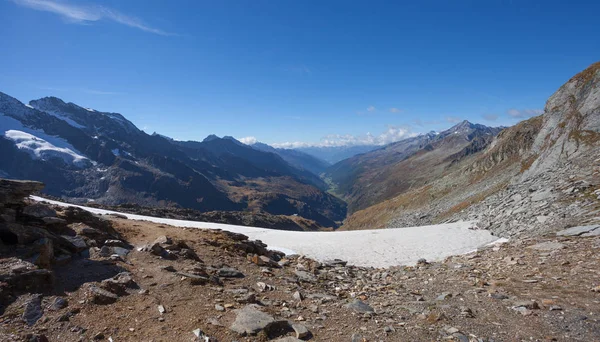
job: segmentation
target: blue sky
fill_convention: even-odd
[[[35,98],[52,95],[96,110],[120,112],[149,134],[154,131],[178,139],[200,140],[209,134],[253,137],[267,143],[357,144],[390,142],[416,133],[443,129],[462,119],[489,125],[509,125],[541,111],[547,98],[574,74],[600,59],[600,26],[597,19],[600,3],[589,1],[309,1],[161,1],[82,1],[0,0],[0,41],[0,90],[25,102]]]

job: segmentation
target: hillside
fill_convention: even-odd
[[[489,229],[499,236],[535,235],[581,223],[595,223],[600,204],[597,199],[600,185],[598,159],[600,155],[600,63],[596,63],[572,78],[555,92],[546,103],[543,115],[529,119],[502,131],[487,148],[476,155],[455,164],[448,173],[424,186],[414,188],[397,196],[352,214],[345,223],[344,229],[363,229],[367,227],[389,227],[408,226],[466,219],[479,221],[479,227]]]
[[[22,198],[44,186],[40,183],[0,181],[0,340],[10,342],[79,341],[263,341],[286,342],[315,341],[565,341],[597,341],[600,337],[595,317],[600,313],[597,297],[600,290],[597,274],[600,261],[597,251],[599,226],[581,227],[533,239],[512,241],[436,261],[421,259],[414,265],[377,268],[354,265],[344,257],[357,258],[356,250],[325,250],[338,259],[316,259],[269,250],[266,245],[241,234],[217,229],[187,229],[154,222],[129,220],[122,215],[95,215],[75,207],[55,207]],[[344,246],[346,236],[363,234],[384,245],[387,240],[375,238],[378,232],[307,233],[328,235]],[[384,253],[382,260],[395,257],[393,250],[372,248],[371,254]],[[305,233],[269,230],[270,234],[287,235],[286,242],[294,242],[293,235]],[[409,253],[414,257],[436,251],[429,249]],[[256,233],[264,230],[245,227],[230,227]],[[454,246],[449,242],[445,249],[451,252]]]
[[[479,152],[489,144],[500,129],[483,126],[464,121],[443,132],[437,133],[432,132],[396,142],[379,149],[347,159],[335,164],[328,169],[325,174],[335,186],[335,192],[347,201],[350,213],[357,211],[391,198],[411,189],[420,187],[440,177],[453,165]]]
[[[180,142],[157,134],[149,135],[139,129],[121,114],[104,112],[86,108],[51,97],[35,100],[26,105],[0,92],[0,147],[3,157],[0,161],[0,174],[10,178],[39,180],[49,184],[44,191],[48,194],[78,203],[96,203],[104,205],[116,205],[130,203],[148,207],[166,207],[187,208],[202,211],[241,211],[277,215],[298,215],[326,227],[335,227],[346,215],[345,204],[322,190],[327,186],[316,174],[289,164],[276,154],[257,150],[228,137],[213,137],[201,142]]]

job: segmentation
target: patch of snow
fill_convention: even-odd
[[[24,104],[25,106],[30,108],[33,109],[34,109],[34,107],[28,104]]]
[[[384,267],[399,265],[414,265],[421,257],[431,261],[442,260],[448,256],[464,254],[498,240],[486,230],[473,230],[474,222],[460,222],[428,226],[374,230],[327,232],[309,232],[287,231],[222,224],[160,218],[122,213],[132,220],[142,220],[182,227],[209,229],[220,229],[243,234],[254,240],[259,239],[268,245],[270,249],[280,250],[294,254],[302,254],[320,261],[337,258],[346,260],[351,264],[361,266]],[[110,214],[119,212],[80,206],[76,206],[97,214]],[[33,196],[34,200],[65,206],[72,205]]]
[[[90,112],[95,112],[97,111],[91,108],[83,108],[86,110]]]
[[[86,166],[89,162],[88,158],[81,155],[68,148],[62,147],[58,147],[47,141],[29,133],[17,130],[8,130],[3,134],[7,139],[11,140],[15,143],[16,147],[27,152],[35,159],[46,160],[52,158],[60,158],[69,164],[73,164],[77,166]]]
[[[114,149],[110,151],[116,156],[120,156],[120,154],[119,149]]]
[[[84,156],[67,141],[63,138],[46,134],[43,130],[30,128],[25,126],[18,120],[0,113],[0,137],[4,136],[6,131],[12,130],[24,132],[34,136],[39,139],[41,139],[59,148],[62,148],[70,150],[80,156]],[[88,160],[90,160],[86,158],[82,157]]]
[[[78,123],[72,119],[58,112],[46,110],[44,112],[57,118],[66,122],[70,125],[74,127],[82,129],[87,127]]]

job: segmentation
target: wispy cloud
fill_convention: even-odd
[[[418,134],[411,131],[409,127],[403,126],[397,126],[389,125],[385,131],[378,135],[367,133],[363,135],[345,135],[333,134],[323,137],[320,141],[315,143],[299,142],[286,142],[273,144],[274,147],[287,148],[312,147],[334,147],[345,146],[368,145],[384,145],[404,139],[418,135]]]
[[[402,110],[398,108],[393,107],[389,109],[389,112],[394,113],[398,113],[402,112]]]
[[[106,20],[111,21],[147,32],[165,36],[171,36],[176,34],[171,33],[152,27],[148,25],[138,18],[126,15],[113,9],[98,5],[87,4],[89,5],[74,4],[62,1],[42,0],[13,0],[16,4],[36,10],[53,13],[61,16],[69,22],[76,23],[85,23],[96,22],[102,20]]]
[[[257,138],[253,136],[249,136],[247,137],[236,139],[239,141],[243,143],[243,144],[250,145],[254,144],[258,142]]]
[[[545,112],[541,109],[521,109],[521,110],[512,108],[514,109],[508,109],[507,113],[510,117],[515,118],[527,118],[543,114]]]
[[[371,105],[372,106],[369,106],[366,110],[369,112],[375,112],[377,110],[376,107],[375,107]]]
[[[485,120],[490,121],[495,121],[497,120],[499,116],[495,114],[483,114],[482,116]]]
[[[462,119],[458,117],[453,116],[449,116],[444,119],[449,123],[458,123],[462,121]]]

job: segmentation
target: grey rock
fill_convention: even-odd
[[[69,243],[71,248],[77,251],[78,252],[82,251],[88,248],[87,244],[83,238],[79,236],[75,236],[61,235],[61,237]]]
[[[346,266],[348,262],[340,259],[333,259],[331,260],[327,260],[323,261],[323,264],[330,267],[339,266]]]
[[[17,204],[30,195],[35,192],[40,191],[44,188],[44,184],[40,182],[32,181],[12,180],[4,179],[0,179],[0,203],[6,203]]]
[[[245,276],[243,273],[233,268],[228,267],[224,267],[218,270],[218,275],[219,277],[230,278],[244,278]]]
[[[504,300],[509,298],[509,297],[503,294],[497,293],[491,293],[489,296],[494,299],[500,300]]]
[[[587,226],[579,226],[570,228],[557,232],[556,235],[561,236],[599,236],[600,234],[600,225],[589,225]]]
[[[177,272],[176,275],[183,277],[188,280],[193,285],[203,285],[209,282],[210,278],[205,277],[198,275],[189,273]]]
[[[452,296],[452,294],[447,292],[445,292],[441,294],[436,297],[436,300],[441,301],[448,299],[446,298],[451,298]]]
[[[522,307],[530,310],[534,310],[539,309],[539,306],[537,302],[535,301],[527,300],[523,300],[525,301],[516,301],[513,303],[513,307],[518,308],[518,307]]]
[[[304,271],[297,270],[296,272],[295,270],[295,275],[297,276],[299,281],[304,282],[313,283],[317,281],[316,277],[312,274],[308,272]]]
[[[53,311],[57,311],[62,309],[68,306],[68,302],[66,299],[59,297],[57,297],[51,305],[50,304],[49,310]]]
[[[310,331],[304,325],[297,323],[291,325],[292,328],[296,334],[296,338],[303,339],[309,336],[310,335]]]
[[[344,307],[355,311],[359,313],[373,313],[374,309],[370,306],[362,301],[358,299],[355,299],[355,300],[348,304],[344,305]]]
[[[128,249],[120,247],[110,247],[110,254],[113,255],[117,255],[122,258],[124,258],[128,255],[130,251]]]
[[[266,328],[271,324],[275,322],[274,318],[266,313],[257,310],[255,306],[250,305],[241,309],[235,310],[236,314],[236,319],[229,329],[241,335],[254,335]]]
[[[23,208],[23,214],[33,217],[39,218],[50,217],[56,217],[57,215],[56,211],[49,207],[40,203],[37,203],[30,205]]]
[[[43,310],[41,304],[42,296],[38,294],[33,296],[30,300],[28,300],[25,306],[25,309],[22,316],[27,325],[32,326],[43,316]]]
[[[100,305],[104,305],[111,304],[117,301],[118,297],[116,294],[112,293],[92,284],[88,289],[87,295],[92,303]]]
[[[363,342],[364,340],[362,335],[358,334],[352,334],[351,338],[351,342]]]

